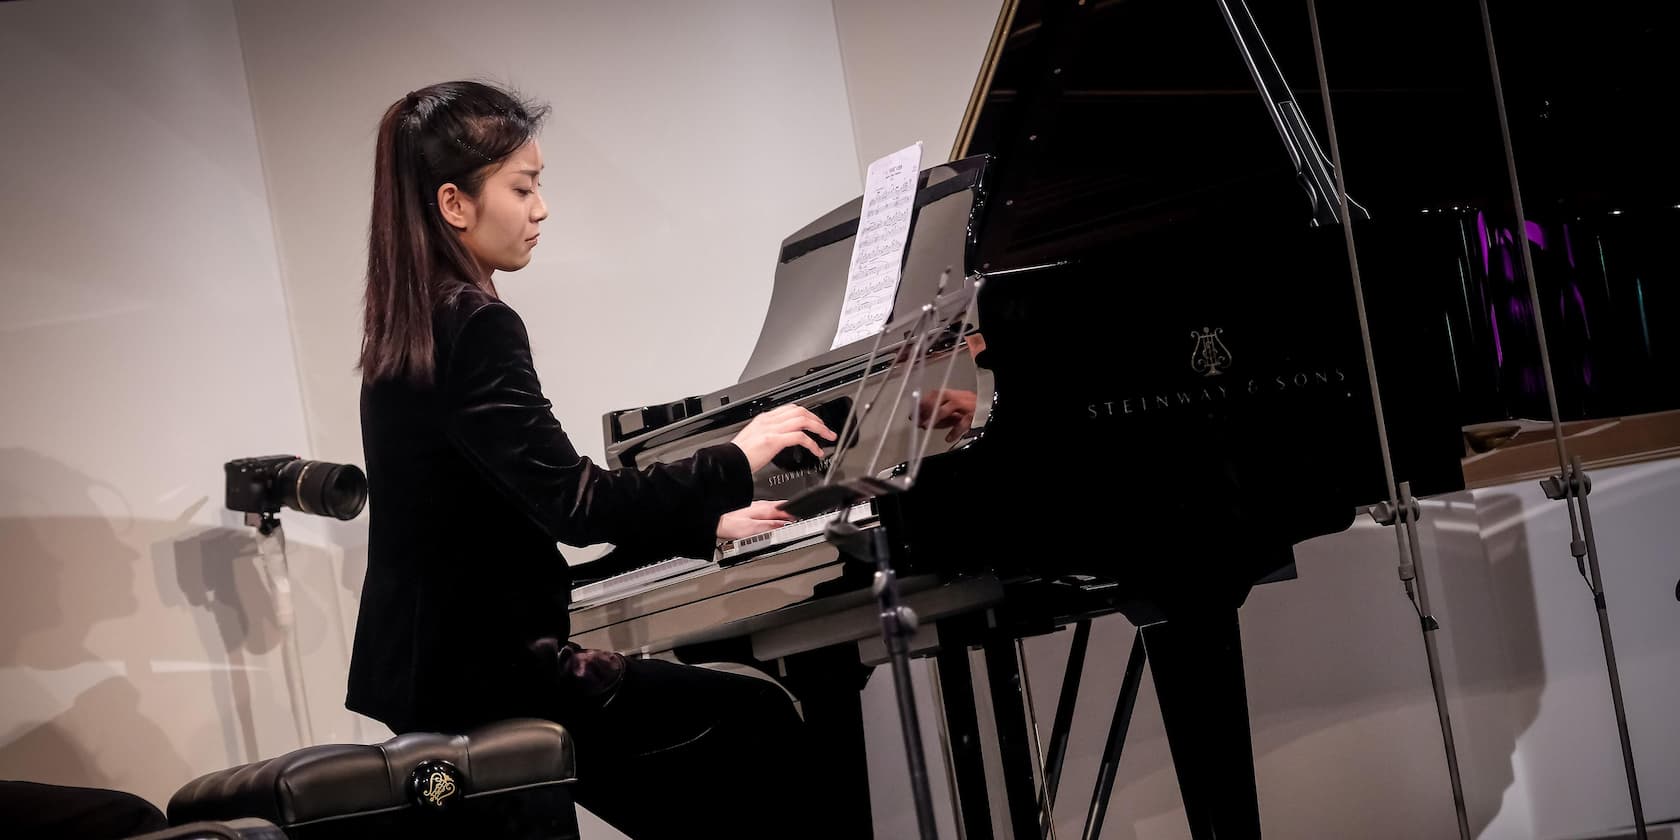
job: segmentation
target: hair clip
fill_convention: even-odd
[[[470,154],[483,159],[487,162],[493,163],[494,159],[480,151],[458,138],[452,138],[453,142],[462,149]]]

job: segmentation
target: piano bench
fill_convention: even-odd
[[[547,720],[515,719],[484,726],[462,735],[411,732],[376,745],[323,745],[304,748],[272,759],[215,772],[188,783],[172,797],[167,810],[170,825],[257,817],[277,825],[290,840],[337,840],[350,837],[497,838],[504,840],[577,840],[578,828],[570,787],[576,781],[574,745],[567,731]]]

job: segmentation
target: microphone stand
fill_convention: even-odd
[[[909,664],[909,640],[918,629],[918,618],[911,608],[902,604],[896,573],[892,568],[886,530],[883,526],[864,530],[849,522],[838,521],[827,526],[826,536],[848,559],[875,567],[872,589],[878,605],[882,635],[890,660],[903,740],[908,762],[920,838],[924,840],[937,840],[937,829],[934,821],[933,804]]]
[[[1637,840],[1646,840],[1648,834],[1609,619],[1596,542],[1593,532],[1588,501],[1591,484],[1578,454],[1569,453],[1565,441],[1534,266],[1527,233],[1519,236],[1521,262],[1527,281],[1559,469],[1559,473],[1540,482],[1548,499],[1564,502],[1571,529],[1570,553],[1592,596],[1596,612],[1626,780],[1631,815]],[[1526,232],[1527,225],[1487,0],[1479,1],[1493,88],[1511,186],[1518,232]]]
[[[1472,838],[1450,712],[1436,638],[1440,625],[1431,611],[1421,569],[1417,519],[1422,509],[1411,495],[1409,481],[1397,481],[1389,439],[1353,231],[1352,203],[1347,191],[1325,65],[1323,48],[1315,0],[1307,0],[1307,10],[1331,157],[1333,184],[1343,231],[1384,477],[1387,499],[1367,511],[1379,524],[1394,526],[1399,578],[1419,620],[1436,708],[1458,836],[1463,840]]]

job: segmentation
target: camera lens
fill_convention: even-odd
[[[282,469],[277,481],[277,489],[281,503],[287,507],[303,512],[349,520],[357,516],[365,505],[367,494],[367,481],[364,473],[356,466],[298,459],[287,463]]]

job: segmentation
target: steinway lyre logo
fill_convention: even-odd
[[[433,805],[442,805],[445,800],[456,793],[457,789],[453,780],[446,771],[439,770],[431,773],[426,780],[426,785],[422,793],[423,797]]]
[[[409,788],[411,797],[419,804],[439,808],[452,804],[452,800],[461,792],[458,770],[449,762],[442,760],[430,760],[422,762],[414,768],[409,778]]]
[[[1191,336],[1196,342],[1193,351],[1190,364],[1192,370],[1206,378],[1221,374],[1231,363],[1231,354],[1219,337],[1224,333],[1222,328],[1210,329],[1205,327],[1199,332],[1192,331]]]

